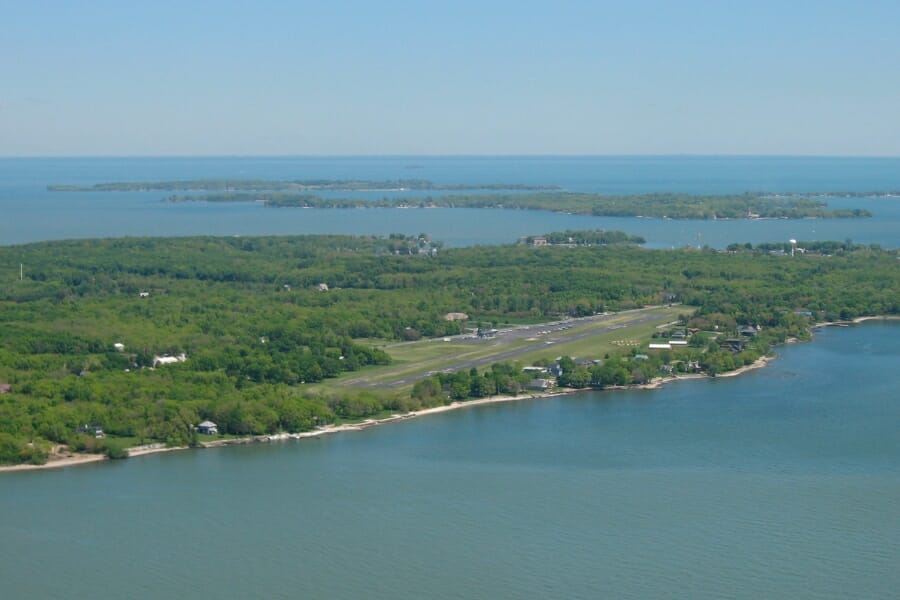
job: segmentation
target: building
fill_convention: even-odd
[[[197,429],[200,434],[211,435],[218,435],[218,431],[217,426],[213,421],[205,420],[198,425]]]
[[[176,356],[164,355],[160,356],[158,355],[153,357],[153,366],[154,368],[158,366],[177,363],[186,361],[186,353],[182,353]]]
[[[85,424],[77,429],[76,432],[82,434],[88,435],[92,435],[97,439],[101,439],[105,438],[105,434],[102,429],[99,425],[91,425]]]
[[[531,380],[528,385],[528,390],[541,391],[547,391],[553,387],[553,381],[549,379],[540,378],[536,378]]]
[[[0,394],[4,394],[12,392],[12,388],[11,384],[7,383],[0,383]]]

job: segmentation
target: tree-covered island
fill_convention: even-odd
[[[385,181],[331,180],[320,179],[285,181],[215,179],[179,181],[101,183],[90,185],[50,185],[48,190],[60,192],[123,192],[148,191],[191,192],[187,194],[172,194],[165,199],[170,202],[258,202],[272,208],[481,208],[539,210],[598,216],[646,217],[676,219],[843,218],[871,217],[869,211],[862,209],[834,209],[828,207],[827,198],[846,195],[839,193],[753,193],[700,195],[681,193],[657,193],[624,195],[568,192],[551,185],[495,184],[438,184],[427,180],[409,179]],[[453,192],[448,194],[374,199],[323,197],[315,192],[361,192],[375,192]],[[872,192],[869,196],[890,196],[893,192]]]
[[[337,208],[346,209],[377,208],[487,208],[517,210],[539,210],[596,216],[643,217],[704,220],[717,219],[750,219],[851,218],[870,217],[871,213],[864,209],[829,209],[827,202],[821,199],[790,197],[774,197],[753,194],[719,195],[665,194],[616,195],[560,192],[534,192],[431,196],[416,198],[386,198],[371,200],[356,198],[327,198],[308,193],[259,192],[255,193],[227,193],[171,196],[166,199],[170,202],[259,202],[271,208]]]
[[[200,179],[198,180],[126,182],[113,182],[88,185],[56,184],[47,186],[48,191],[67,192],[197,191],[218,192],[294,192],[317,191],[387,191],[410,190],[416,191],[515,190],[554,190],[560,188],[553,186],[494,183],[470,184],[439,184],[422,179],[374,180],[345,180],[311,179],[296,180]]]
[[[807,339],[813,322],[900,314],[900,262],[898,252],[844,242],[768,246],[734,245],[727,250],[647,250],[631,244],[570,243],[568,239],[593,239],[597,232],[562,232],[560,244],[442,249],[425,235],[377,237],[323,236],[230,238],[147,238],[50,242],[0,248],[0,463],[43,462],[57,446],[124,457],[127,447],[153,442],[179,446],[230,436],[306,431],[326,424],[406,412],[459,400],[557,386],[598,388],[647,382],[676,373],[718,374],[749,364],[789,338]],[[197,426],[206,420],[217,424],[214,435]]]

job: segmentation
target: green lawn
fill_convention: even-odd
[[[513,340],[500,337],[475,343],[444,340],[440,338],[411,342],[380,345],[395,361],[389,366],[367,368],[356,372],[346,373],[335,379],[305,387],[309,392],[331,392],[348,387],[365,387],[393,382],[403,379],[408,380],[397,389],[407,389],[415,381],[433,372],[459,369],[461,364],[475,360],[498,362],[493,357],[531,347],[532,349],[509,360],[528,365],[541,358],[552,359],[561,355],[579,357],[602,358],[608,353],[619,353],[644,346],[650,342],[652,334],[661,326],[676,320],[686,309],[681,306],[646,309],[640,312],[645,315],[653,315],[654,319],[650,322],[627,326],[608,332],[609,327],[627,322],[635,317],[635,312],[620,313],[602,322],[571,321],[572,328],[562,332],[552,331],[548,334],[540,335],[541,325],[529,329],[528,337]],[[587,337],[567,342],[556,341],[561,335],[587,334]]]

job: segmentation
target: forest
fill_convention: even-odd
[[[201,179],[180,181],[111,182],[86,185],[58,184],[48,186],[48,190],[58,192],[143,192],[150,191],[191,192],[187,194],[173,194],[164,199],[169,202],[260,202],[272,208],[431,208],[491,208],[550,211],[601,216],[643,217],[704,220],[713,219],[782,218],[853,218],[870,217],[871,213],[864,209],[828,209],[827,198],[843,195],[839,193],[779,193],[757,192],[703,195],[669,192],[626,195],[570,192],[553,185],[510,184],[506,183],[442,184],[422,179],[404,179],[381,181],[312,179],[279,181],[254,179]],[[474,194],[458,193],[404,198],[388,197],[376,199],[323,197],[313,192],[362,192],[370,192],[483,192]],[[888,196],[894,192],[871,192],[869,196]]]
[[[803,197],[779,197],[760,194],[702,195],[666,193],[627,195],[611,195],[563,192],[558,191],[429,196],[414,198],[385,198],[374,200],[355,198],[325,198],[314,194],[270,191],[251,193],[235,192],[169,196],[166,200],[170,202],[260,202],[271,208],[488,208],[518,210],[539,210],[599,216],[644,217],[703,220],[718,219],[778,218],[790,219],[811,218],[853,218],[870,217],[871,213],[864,209],[829,209],[826,200]]]
[[[224,435],[239,435],[308,430],[322,424],[420,408],[471,397],[522,390],[527,382],[520,365],[499,364],[480,372],[444,373],[423,380],[412,389],[386,390],[311,387],[349,372],[376,368],[393,360],[382,348],[386,341],[453,335],[476,323],[530,322],[676,302],[685,308],[679,330],[693,332],[687,349],[638,358],[645,348],[626,349],[594,365],[565,364],[559,382],[572,387],[623,385],[652,378],[667,369],[693,369],[715,374],[747,363],[790,337],[807,337],[811,323],[874,315],[900,315],[900,262],[897,251],[846,243],[797,242],[807,253],[798,255],[738,244],[723,252],[708,249],[648,250],[631,244],[474,247],[444,250],[424,234],[385,237],[351,236],[136,238],[50,242],[0,248],[0,463],[42,462],[54,444],[119,456],[125,446],[157,441],[175,445],[195,444],[201,438],[193,426],[206,418],[216,422]],[[710,331],[733,338],[749,326],[761,332],[734,350]],[[444,319],[447,313],[467,313],[469,322]],[[90,433],[102,428],[104,439]]]

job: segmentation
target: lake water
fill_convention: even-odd
[[[691,598],[894,598],[900,586],[900,370],[900,323],[869,323],[859,327],[826,329],[810,344],[785,347],[770,367],[737,378],[684,382],[655,391],[588,393],[463,410],[314,441],[172,453],[54,471],[0,475],[0,598],[188,597],[247,598]],[[440,183],[503,183],[559,184],[569,190],[613,193],[900,190],[900,159],[669,158],[392,158],[0,159],[0,245],[73,237],[423,232],[454,246],[511,242],[521,236],[571,228],[619,229],[646,237],[654,247],[831,238],[900,247],[900,199],[835,199],[832,204],[871,209],[875,218],[854,220],[696,222],[578,217],[537,212],[477,210],[274,210],[255,205],[166,204],[161,193],[49,193],[47,184],[202,178],[424,178]]]
[[[316,440],[165,454],[50,472],[11,473],[0,477],[0,578],[4,598],[325,598],[442,599],[584,598],[795,599],[895,598],[900,585],[900,421],[899,324],[882,322],[821,331],[813,343],[784,347],[770,367],[735,378],[681,382],[656,391],[600,392],[467,409]]]
[[[639,193],[659,191],[722,193],[753,191],[873,191],[900,190],[900,159],[664,157],[405,157],[314,158],[262,157],[254,158],[168,158],[0,159],[0,245],[66,238],[166,235],[250,235],[332,233],[357,234],[426,233],[450,246],[511,243],[524,236],[568,229],[609,229],[645,236],[650,247],[705,245],[721,248],[732,242],[778,242],[793,238],[803,240],[846,240],[897,247],[900,228],[900,198],[854,198],[829,200],[834,206],[867,208],[876,216],[872,219],[779,221],[670,221],[653,219],[590,217],[541,212],[463,209],[393,210],[337,210],[269,209],[257,204],[174,204],[162,202],[166,192],[55,193],[45,190],[50,184],[213,178],[303,179],[308,178],[382,180],[404,178],[428,179],[438,183],[512,183],[562,186],[566,190],[611,193]],[[421,197],[421,192],[407,192],[407,196]],[[388,194],[368,194],[375,199]]]

